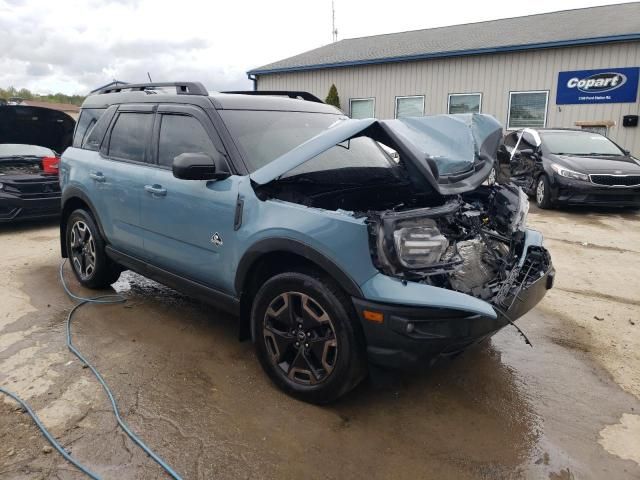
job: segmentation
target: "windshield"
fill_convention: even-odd
[[[229,110],[220,112],[227,127],[234,138],[250,172],[254,172],[289,151],[329,128],[333,124],[347,118],[341,115],[325,114],[302,112],[258,111],[240,111]]]
[[[23,156],[44,157],[51,157],[55,156],[54,152],[47,148],[35,145],[13,144],[0,144],[0,158],[5,157]]]
[[[544,145],[552,154],[565,155],[586,155],[619,156],[624,154],[616,145],[607,138],[599,134],[589,132],[569,131],[541,131],[540,133]]]

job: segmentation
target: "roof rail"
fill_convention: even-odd
[[[293,99],[300,99],[312,102],[319,103],[326,103],[314,95],[308,92],[303,91],[269,90],[253,91],[255,90],[246,91],[242,91],[225,91],[219,93],[230,94],[241,94],[245,95],[268,96],[286,96]]]
[[[125,91],[152,91],[159,88],[171,87],[175,87],[177,95],[201,95],[208,96],[209,94],[207,90],[201,82],[158,82],[154,83],[149,83],[129,84],[117,85],[101,89],[95,93],[97,94],[118,93]]]

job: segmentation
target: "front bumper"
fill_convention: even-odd
[[[420,306],[415,307],[376,302],[354,298],[353,302],[364,329],[367,345],[367,352],[370,363],[381,366],[396,368],[406,368],[417,364],[432,363],[440,357],[459,353],[468,347],[489,337],[533,308],[553,285],[555,274],[553,265],[549,262],[547,269],[534,280],[504,298],[500,308],[496,307],[494,316],[458,309]],[[383,313],[383,321],[379,323],[364,320],[364,310]]]
[[[590,205],[599,206],[640,207],[640,187],[611,187],[599,185],[590,182],[573,180],[554,175],[552,189],[552,200],[556,203],[570,205]]]
[[[61,197],[59,192],[48,196],[37,198],[21,198],[17,196],[0,192],[0,223],[22,220],[44,218],[59,215],[61,203]]]

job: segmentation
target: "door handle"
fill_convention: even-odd
[[[93,173],[94,172],[90,173],[89,172],[89,177],[97,182],[105,182],[106,178],[101,172],[97,172]]]
[[[145,185],[144,188],[146,192],[150,193],[155,195],[164,196],[167,194],[167,190],[160,185],[155,184],[153,185]]]

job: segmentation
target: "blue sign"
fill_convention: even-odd
[[[640,67],[632,68],[615,68],[559,72],[556,102],[557,105],[568,104],[626,103],[636,102],[638,89]]]

